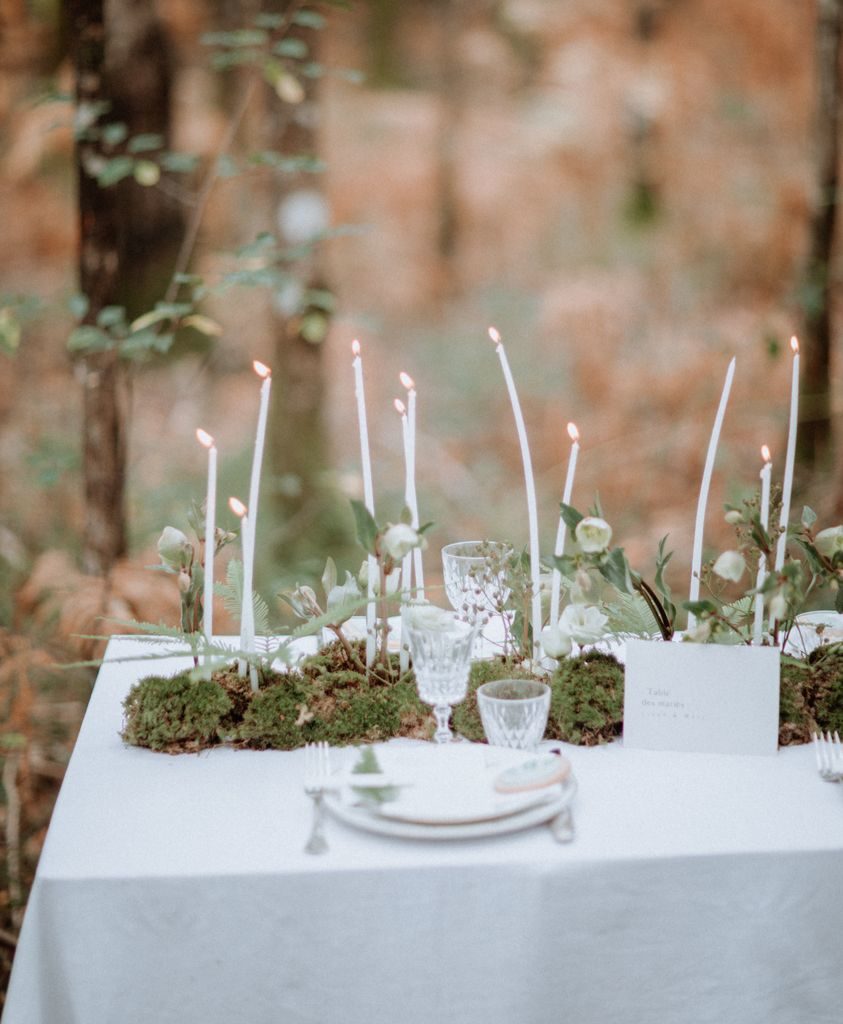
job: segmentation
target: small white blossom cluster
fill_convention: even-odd
[[[576,585],[572,591],[573,602],[564,609],[557,623],[546,626],[541,632],[541,644],[546,655],[557,659],[570,655],[574,642],[581,645],[598,642],[605,634],[608,618],[595,606],[589,604],[583,599],[590,588],[587,573],[577,573]],[[590,515],[580,520],[575,529],[575,536],[582,551],[591,554],[599,554],[609,549],[613,529],[604,519]]]

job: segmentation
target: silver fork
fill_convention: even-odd
[[[328,845],[323,833],[324,815],[324,798],[330,775],[330,751],[328,743],[324,742],[308,743],[305,747],[304,791],[313,801],[313,819],[310,836],[305,846],[305,851],[311,854],[322,854],[327,852]]]
[[[831,782],[843,782],[843,745],[836,730],[833,735],[829,732],[817,734],[812,733],[818,772],[823,780]]]

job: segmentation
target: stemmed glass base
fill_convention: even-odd
[[[452,710],[450,704],[438,704],[434,706],[434,714],[436,722],[436,730],[433,737],[435,743],[449,743],[455,741],[455,737],[450,727],[450,718]]]

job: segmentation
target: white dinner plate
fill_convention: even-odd
[[[379,746],[377,756],[384,778],[401,778],[404,783],[392,799],[377,806],[367,805],[363,795],[352,790],[354,776],[346,773],[337,793],[329,800],[332,810],[351,822],[367,828],[369,820],[421,827],[426,838],[428,829],[440,827],[448,830],[440,839],[453,834],[451,829],[472,825],[482,825],[518,817],[531,811],[543,813],[546,805],[557,803],[564,792],[558,785],[517,793],[497,793],[494,783],[503,770],[535,760],[535,755],[522,751],[504,750],[477,743],[454,743],[442,746],[432,743],[423,743],[416,746],[397,745]],[[393,830],[381,827],[377,829],[396,836]]]
[[[344,801],[341,795],[326,793],[325,806],[334,817],[347,824],[360,829],[382,835],[405,839],[436,840],[475,839],[517,832],[549,821],[570,804],[576,792],[576,783],[573,776],[560,785],[548,788],[541,803],[534,803],[522,810],[503,817],[457,824],[426,824],[394,819]]]

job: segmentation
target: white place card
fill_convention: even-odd
[[[778,741],[780,668],[779,651],[771,647],[629,640],[626,646],[623,741],[625,746],[649,749],[713,753],[770,755],[776,753]]]

